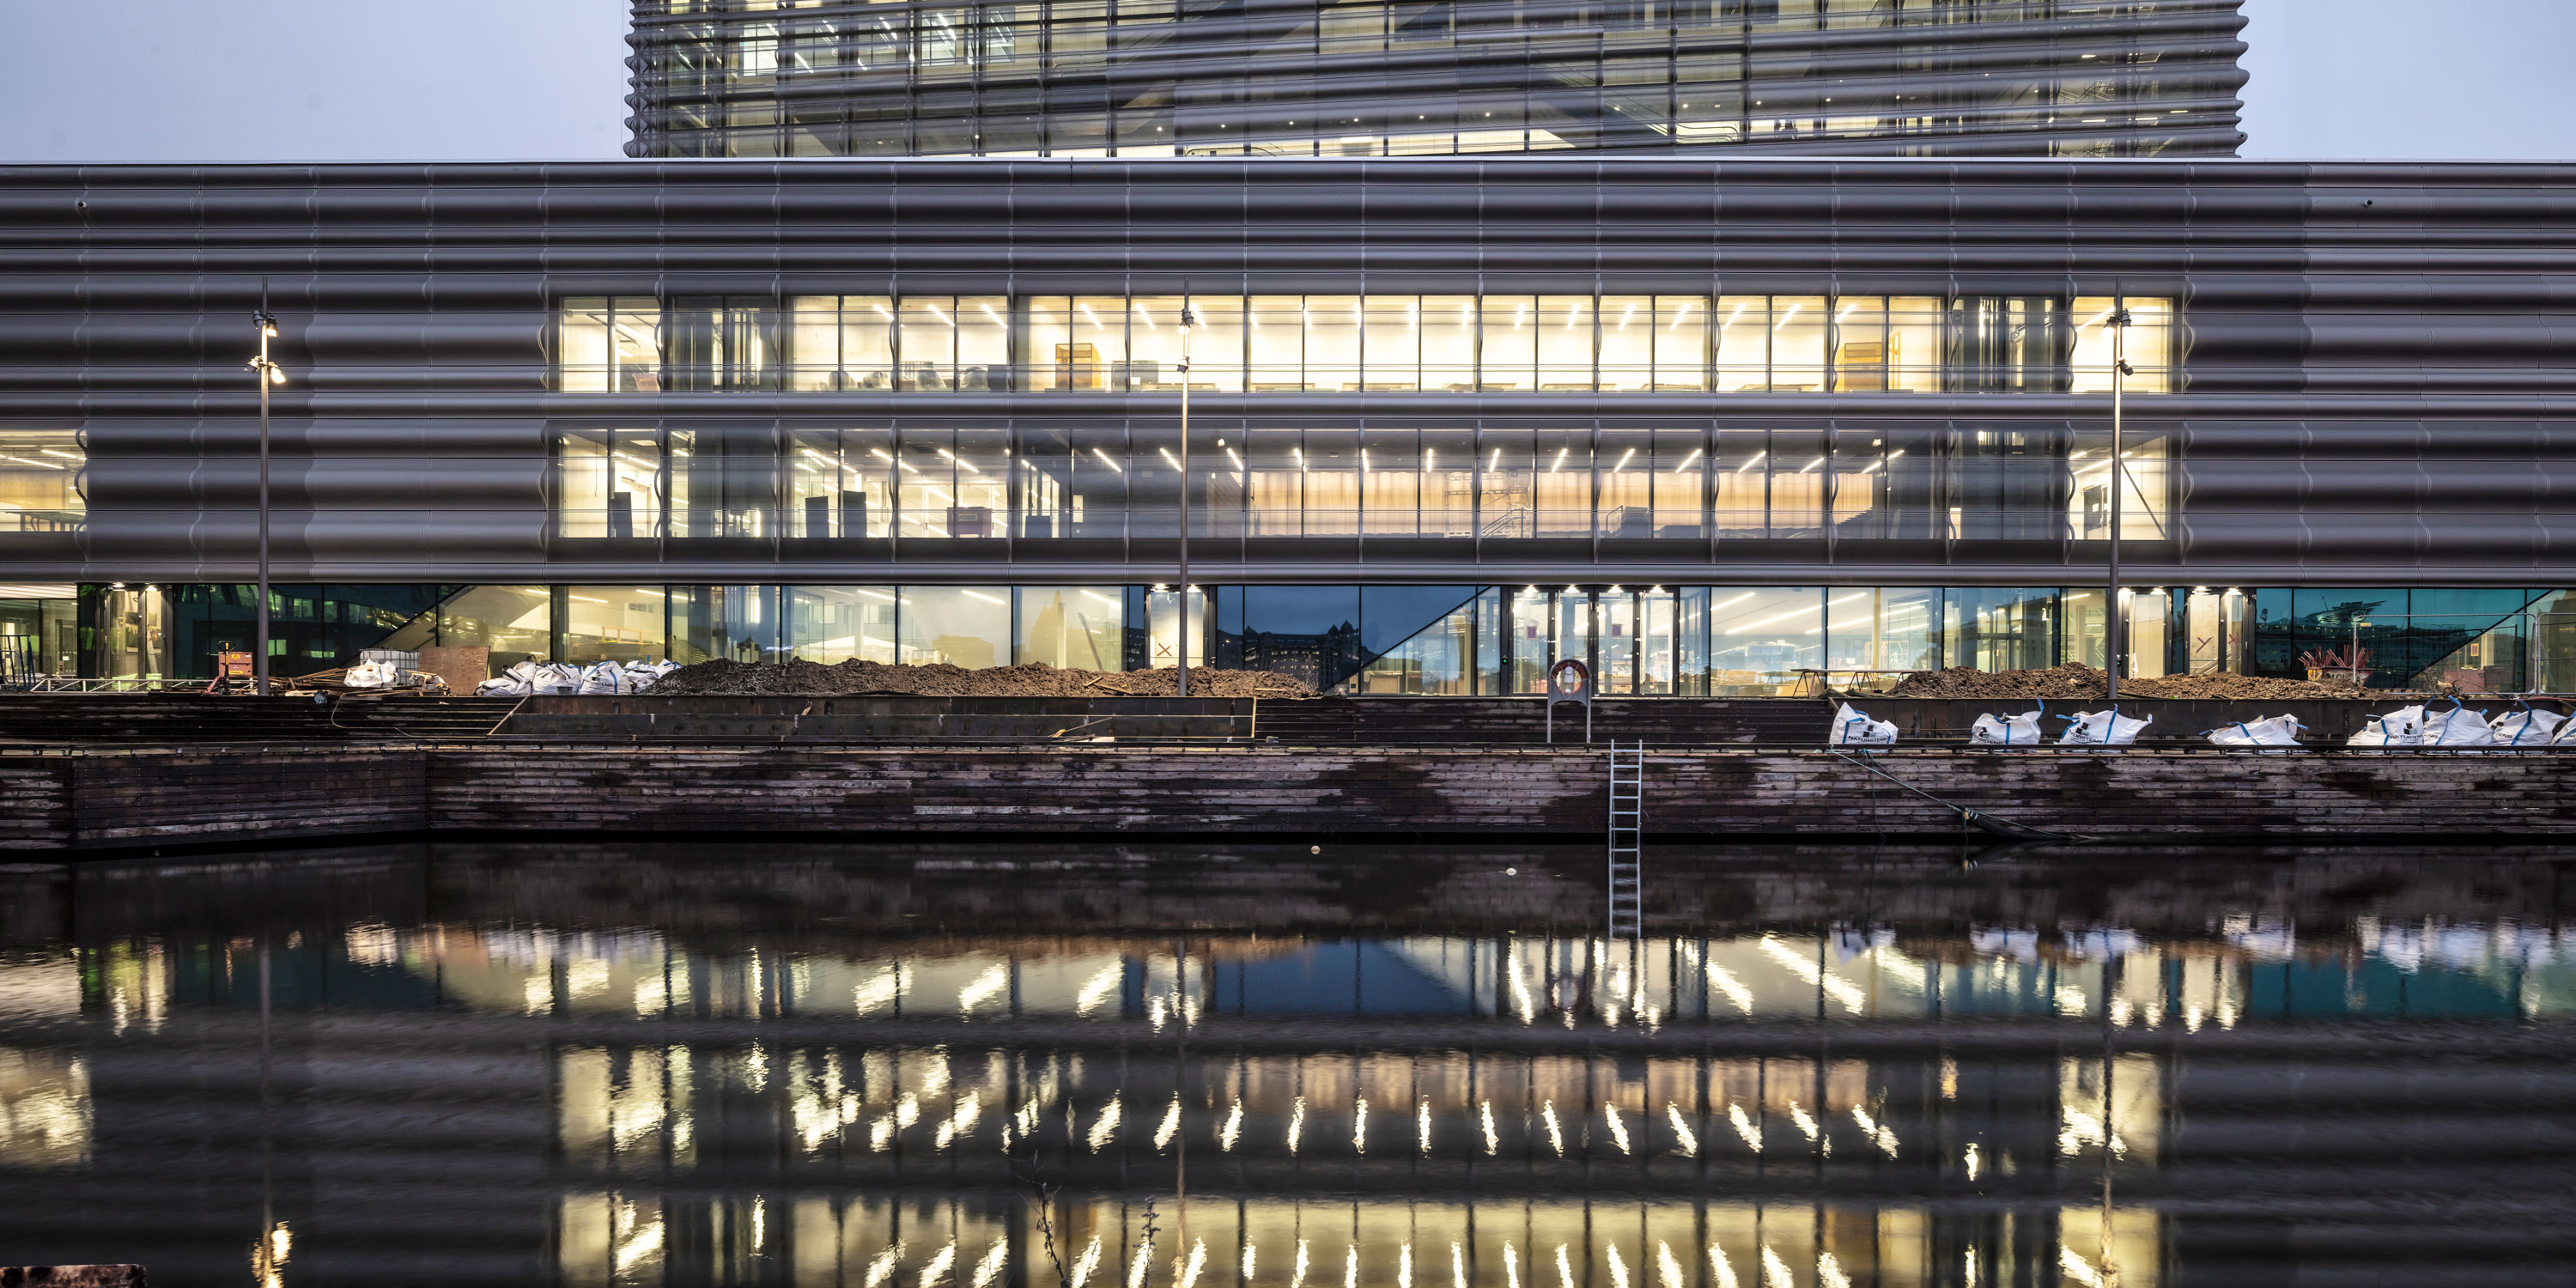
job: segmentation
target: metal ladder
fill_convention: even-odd
[[[1641,851],[1644,745],[1642,741],[1623,746],[1614,740],[1610,749],[1607,851],[1608,934],[1613,938],[1636,938],[1642,935],[1642,874]]]

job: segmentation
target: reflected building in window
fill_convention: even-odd
[[[818,0],[633,0],[629,155],[640,157],[982,156],[1001,157],[1354,157],[1678,149],[1840,155],[2107,157],[2232,155],[2239,144],[2241,0],[1697,0],[1587,4],[1508,0],[1268,0],[1209,9],[1163,0],[847,3]]]

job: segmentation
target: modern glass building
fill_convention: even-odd
[[[2118,458],[2132,671],[2301,670],[2301,653],[2361,641],[2388,682],[2436,679],[2492,690],[2576,688],[2576,463],[2562,400],[2571,170],[2557,166],[1521,157],[1517,158],[14,168],[0,173],[11,342],[0,359],[0,584],[29,593],[0,622],[92,675],[204,675],[218,643],[248,639],[257,512],[251,311],[264,285],[279,316],[274,535],[281,672],[319,670],[374,644],[486,643],[499,666],[524,657],[802,657],[1126,667],[1168,664],[1187,630],[1193,655],[1374,693],[1525,694],[1557,658],[1586,658],[1613,694],[1779,694],[1824,673],[2102,662],[2113,473],[2111,318],[2128,311]],[[1185,494],[1192,591],[1176,590]]]
[[[1818,154],[2085,157],[2228,156],[2239,146],[2239,0],[1308,0],[1184,4],[1171,0],[1042,0],[973,4],[944,0],[634,0],[630,155],[640,157],[909,156],[1067,157],[1370,156],[1720,148]]]

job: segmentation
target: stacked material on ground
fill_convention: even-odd
[[[1961,667],[1910,674],[1885,696],[1911,698],[1990,698],[2099,699],[2107,696],[2107,678],[2102,670],[2071,663],[2043,669],[1990,672]],[[2342,699],[2391,696],[2390,691],[2364,689],[2343,681],[2312,681],[2222,673],[2125,678],[2121,685],[2122,697],[2185,699]]]
[[[1032,663],[1003,667],[968,669],[949,664],[894,665],[851,659],[830,666],[794,658],[782,663],[746,663],[720,659],[679,668],[654,687],[655,696],[828,696],[851,695],[1071,697],[1132,696],[1175,696],[1178,674],[1171,669],[1127,672],[1102,672]],[[1193,667],[1190,674],[1190,696],[1218,698],[1297,698],[1314,696],[1314,690],[1296,678],[1274,672]]]
[[[2366,727],[2345,740],[2352,747],[2503,748],[2576,747],[2576,721],[2517,703],[2516,709],[2491,718],[2452,699],[2449,707],[2414,705],[2372,717]]]
[[[659,663],[629,662],[604,662],[588,665],[524,661],[511,667],[502,675],[477,687],[476,696],[501,697],[638,694],[655,688],[664,677],[682,669],[667,660]]]

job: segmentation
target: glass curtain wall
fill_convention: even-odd
[[[1904,672],[1957,666],[1989,671],[2102,661],[2100,587],[1352,586],[1202,586],[1193,595],[1194,657],[1214,666],[1281,670],[1322,689],[1368,694],[1537,695],[1555,661],[1584,660],[1605,696],[1797,694],[1820,684],[1869,689]],[[1100,670],[1169,665],[1179,640],[1178,597],[1166,586],[614,585],[277,586],[271,595],[277,654],[294,675],[347,663],[361,647],[486,646],[494,674],[521,660],[866,660],[980,667],[1032,663]],[[2223,670],[2298,675],[2324,650],[2366,649],[2375,688],[2446,686],[2466,694],[2574,689],[2568,590],[2331,589],[2150,586],[2125,588],[2132,676]],[[87,676],[207,677],[217,649],[247,642],[256,610],[248,586],[90,586],[76,595],[77,609],[77,647],[69,623],[0,601],[0,637],[49,628]]]
[[[25,667],[28,674],[68,676],[80,674],[79,611],[76,587],[23,585],[0,586],[0,654],[8,655],[13,676],[17,667]]]
[[[1808,541],[1828,532],[1844,540],[2050,542],[2107,538],[2111,473],[2106,427],[1866,424],[1844,429],[1728,423],[1708,429],[1584,423],[1538,427],[1202,427],[1194,451],[1193,537],[1231,539],[1319,538],[1594,541]],[[754,425],[558,431],[552,477],[553,536],[566,539],[995,540],[1049,541],[1176,536],[1180,486],[1176,431],[1167,419],[937,425],[872,428]],[[2140,427],[2125,434],[2124,537],[2135,542],[2170,541],[2171,434]]]
[[[0,542],[15,534],[73,533],[82,529],[86,521],[87,451],[82,432],[71,426],[0,425]]]
[[[2123,302],[2129,311],[2127,392],[2150,396],[2179,388],[2180,328],[2171,298],[1830,295],[1209,295],[1192,299],[1202,324],[1183,337],[1180,296],[786,296],[783,301],[743,297],[571,297],[559,304],[555,387],[570,392],[1177,392],[1185,346],[1192,389],[1207,392],[1969,392],[2108,393],[2112,386],[2111,323]]]
[[[1164,0],[1029,0],[1017,4],[882,6],[856,11],[765,0],[746,6],[674,9],[707,17],[636,23],[636,87],[644,99],[638,139],[650,156],[1400,156],[1866,139],[1903,151],[2102,156],[2211,153],[2234,123],[2232,59],[2215,51],[2145,66],[2095,57],[2100,42],[2065,40],[2043,55],[1983,57],[1966,25],[2066,20],[2095,10],[2038,0],[1751,0],[1658,7],[1626,3],[1570,17],[1511,4],[1317,3],[1280,16],[1252,56],[1223,59],[1224,76],[1198,75],[1172,53],[1218,47],[1237,31]],[[1984,67],[1927,98],[1867,43],[1902,31],[1903,67]],[[1315,66],[1419,67],[1431,59],[1440,75],[1373,73],[1360,91]],[[2211,18],[2184,11],[2170,20],[2196,25]]]

